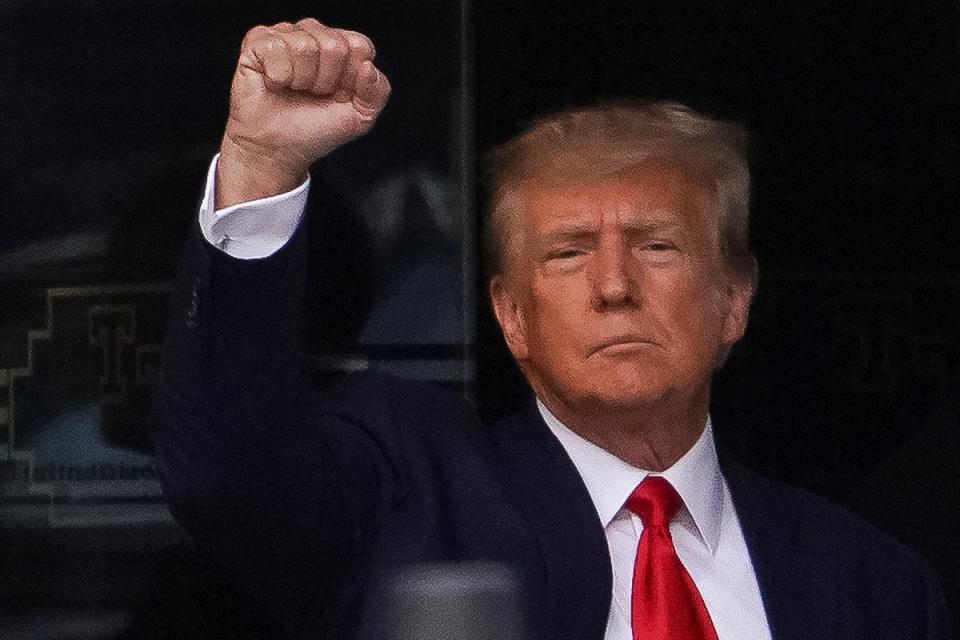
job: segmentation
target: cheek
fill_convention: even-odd
[[[678,340],[683,339],[681,343],[711,341],[718,337],[722,321],[722,294],[714,284],[693,278],[667,278],[659,282],[657,288],[648,297],[648,302],[666,331],[679,333]]]
[[[572,349],[582,342],[585,320],[582,306],[575,295],[562,286],[553,287],[549,285],[540,291],[535,291],[527,306],[527,316],[528,340],[534,348],[540,351],[540,358],[546,360],[562,359]]]

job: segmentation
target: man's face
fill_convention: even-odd
[[[729,274],[719,258],[717,234],[707,189],[674,164],[650,162],[597,181],[557,185],[533,178],[519,185],[512,230],[513,250],[508,252],[503,274],[490,281],[495,310],[509,347],[538,395],[550,405],[558,401],[571,410],[628,410],[673,398],[706,399],[719,352],[743,336],[751,291],[748,283]]]

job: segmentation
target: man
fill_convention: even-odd
[[[174,303],[158,396],[156,445],[171,506],[199,543],[272,611],[290,637],[388,637],[382,588],[403,565],[430,561],[495,560],[516,569],[529,628],[536,637],[564,639],[771,638],[948,638],[940,594],[918,557],[861,522],[812,496],[757,478],[716,450],[708,414],[710,378],[745,328],[756,272],[746,239],[749,180],[739,128],[670,104],[627,103],[572,110],[544,119],[496,152],[492,169],[491,240],[495,263],[489,291],[505,340],[538,398],[519,415],[486,428],[462,399],[427,387],[369,372],[319,397],[301,378],[302,235],[297,230],[307,192],[306,171],[312,161],[368,130],[389,98],[389,81],[374,67],[374,46],[364,36],[306,20],[252,29],[244,41],[231,92],[231,112]]]

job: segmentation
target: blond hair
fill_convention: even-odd
[[[672,160],[704,179],[712,189],[721,258],[740,275],[756,280],[756,262],[749,245],[750,174],[746,158],[747,136],[745,129],[737,124],[705,116],[682,104],[670,102],[619,100],[572,108],[538,118],[522,133],[493,150],[488,159],[488,211],[486,245],[488,266],[492,275],[502,272],[509,253],[512,219],[517,214],[513,196],[520,182],[535,176],[558,184],[602,179],[649,160]]]

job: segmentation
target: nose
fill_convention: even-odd
[[[629,249],[625,246],[621,238],[610,238],[601,242],[597,256],[597,270],[595,280],[595,305],[598,310],[605,310],[637,305],[638,301],[634,270]]]

